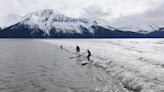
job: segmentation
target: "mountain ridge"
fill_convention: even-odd
[[[9,37],[18,38],[135,38],[158,37],[164,37],[163,33],[163,29],[161,30],[147,31],[143,30],[137,31],[123,30],[120,28],[118,28],[118,29],[102,23],[100,23],[95,20],[91,20],[84,18],[76,18],[68,17],[63,14],[61,14],[50,9],[44,9],[46,10],[38,11],[34,12],[27,15],[20,19],[18,23],[15,24],[0,31],[0,37],[11,38]]]

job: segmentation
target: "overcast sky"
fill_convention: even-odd
[[[15,14],[22,15],[39,10],[46,9],[53,9],[59,12],[63,13],[68,16],[75,17],[82,17],[96,19],[100,19],[110,23],[112,25],[116,26],[129,25],[134,24],[132,25],[145,24],[164,24],[164,17],[163,19],[164,13],[164,0],[0,0],[0,16],[5,16],[9,14]]]

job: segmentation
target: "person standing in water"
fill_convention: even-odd
[[[89,49],[87,49],[87,53],[88,53],[87,57],[88,61],[90,61],[91,53]]]
[[[63,49],[63,47],[64,46],[60,45],[60,49]]]
[[[80,56],[80,48],[77,44],[76,46],[76,55],[79,56]]]

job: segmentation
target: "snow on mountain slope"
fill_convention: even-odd
[[[6,28],[2,31],[0,36],[3,37],[43,37],[60,38],[67,37],[71,38],[73,37],[80,38],[78,37],[89,38],[98,38],[117,37],[144,37],[144,35],[139,33],[124,31],[119,30],[108,25],[106,24],[108,23],[97,21],[99,20],[93,20],[82,18],[76,18],[68,17],[63,14],[61,14],[50,9],[45,9],[47,10],[42,10],[35,12],[29,14],[18,20],[20,21],[11,26],[7,28]]]
[[[91,20],[83,18],[74,18],[68,17],[63,14],[61,14],[55,11],[50,9],[45,9],[47,10],[43,10],[35,12],[34,12],[25,16],[20,20],[22,20],[21,24],[29,25],[32,28],[38,28],[42,30],[47,34],[50,35],[50,30],[54,28],[57,32],[57,33],[61,32],[62,33],[83,33],[84,29],[86,29],[90,32],[88,33],[93,33],[94,31],[91,26],[101,26],[112,31],[117,30],[114,28],[109,26],[104,23],[99,21],[99,22],[96,20]]]
[[[107,23],[100,22],[96,20],[91,20],[83,18],[74,18],[68,17],[64,15],[49,9],[44,10],[31,13],[25,16],[18,21],[21,21],[1,31],[0,36],[1,37],[23,37],[27,38],[31,37],[35,38],[35,37],[40,38],[44,37],[57,38],[97,38],[118,37],[140,37],[143,35],[141,34],[140,34],[132,32],[125,32],[112,27],[108,25],[105,24]]]
[[[21,18],[21,16],[20,15],[12,14],[8,14],[10,15],[0,17],[0,27],[3,29],[12,25],[16,23],[18,23]]]
[[[125,31],[129,31],[141,33],[146,34],[160,29],[158,28],[161,26],[153,25],[133,25],[131,26],[124,26],[117,29],[119,29]]]
[[[95,20],[97,21],[94,21],[94,24],[95,26],[98,25],[110,30],[110,31],[114,31],[117,30],[117,29],[109,25],[107,25],[109,24],[104,22],[104,21]]]
[[[162,31],[164,27],[164,26],[154,25],[139,25],[125,26],[117,28],[112,27],[110,26],[106,23],[101,21],[95,20],[91,20],[83,18],[76,18],[68,17],[53,10],[49,9],[44,9],[46,10],[42,10],[31,13],[23,17],[13,14],[3,17],[0,18],[0,27],[3,29],[7,28],[12,29],[9,31],[15,30],[13,29],[18,30],[31,31],[31,33],[40,32],[44,34],[42,35],[48,36],[46,35],[50,36],[50,35],[54,37],[54,34],[58,34],[59,36],[65,34],[82,34],[84,33],[92,35],[95,31],[99,32],[105,29],[104,35],[105,34],[112,31],[116,31],[115,34],[117,35],[120,33],[117,31],[123,32],[121,33],[124,37],[124,35],[129,33],[130,31],[133,35],[134,34],[133,32],[140,34],[147,34],[158,31]],[[22,27],[24,28],[26,29],[22,29]],[[95,29],[100,28],[97,30]],[[10,31],[9,35],[11,33]],[[20,25],[15,25],[18,24]],[[111,34],[110,32],[109,34]],[[127,37],[129,37],[128,35]],[[139,37],[138,35],[137,37]]]
[[[27,15],[23,18],[21,19],[24,19],[21,23],[28,25],[29,25],[33,28],[37,27],[42,30],[46,33],[49,34],[50,30],[54,28],[55,28],[57,32],[70,33],[74,33],[76,29],[76,33],[82,33],[83,31],[80,27],[82,26],[86,28],[87,29],[91,28],[90,27],[93,23],[93,22],[86,19],[78,18],[74,18],[68,17],[62,14],[60,14],[50,9],[46,9],[48,10],[39,11],[32,13],[28,15]],[[92,32],[92,30],[89,31]]]

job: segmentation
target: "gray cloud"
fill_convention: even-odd
[[[84,9],[84,10],[81,16],[83,17],[84,16],[91,19],[103,19],[110,15],[111,11],[110,13],[109,8],[108,11],[103,9],[101,6],[96,5],[92,5],[88,7]]]
[[[163,14],[161,14],[163,8],[161,5],[161,11],[159,7],[157,12],[157,10],[151,10],[154,9],[161,4],[164,0],[0,0],[0,17],[3,16],[13,13],[12,14],[24,15],[38,10],[49,9],[53,9],[68,16],[75,17],[83,17],[93,19],[98,19],[105,20],[110,22],[114,25],[118,25],[125,24],[123,25],[134,23],[135,23],[136,20],[136,23],[151,23],[162,22],[158,20],[161,20]],[[110,21],[114,20],[113,21],[113,22]],[[144,20],[146,21],[141,21]],[[1,23],[1,19],[0,21]]]
[[[148,10],[150,11],[139,14],[128,15],[128,16],[118,18],[112,21],[111,24],[115,26],[119,26],[132,25],[150,25],[148,24],[157,25],[164,25],[164,4],[161,5],[157,8],[153,10]]]

